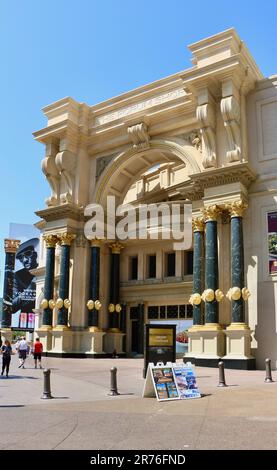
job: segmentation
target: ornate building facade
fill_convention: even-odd
[[[228,367],[249,368],[260,367],[268,355],[276,368],[277,360],[277,328],[276,324],[277,272],[274,250],[268,251],[269,222],[277,211],[277,77],[264,78],[253,58],[233,28],[190,45],[193,67],[93,106],[66,97],[44,108],[48,126],[34,133],[35,139],[46,146],[42,169],[52,190],[45,207],[37,213],[44,243],[37,275],[37,333],[43,341],[48,355],[102,357],[115,351],[119,354],[143,353],[143,325],[151,320],[192,319],[193,325],[189,331],[189,347],[186,358],[202,365],[213,365],[223,356]],[[108,195],[114,195],[117,204],[130,203],[138,207],[142,203],[185,201],[192,204],[193,224],[192,246],[186,251],[173,251],[171,240],[87,240],[84,235],[85,209],[90,203],[99,203],[105,208]]]

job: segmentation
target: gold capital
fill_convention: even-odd
[[[99,247],[101,246],[101,242],[104,240],[102,239],[95,238],[95,239],[90,240],[91,247]]]
[[[117,242],[115,242],[109,245],[109,247],[110,247],[113,254],[120,254],[120,252],[124,247],[121,243]]]
[[[248,205],[247,203],[241,200],[239,200],[231,203],[230,206],[231,218],[234,217],[242,217],[245,210],[247,209]]]
[[[18,249],[21,242],[20,240],[8,239],[4,239],[4,248],[6,253],[16,253],[17,249]]]
[[[46,244],[46,247],[49,248],[55,247],[55,246],[58,241],[58,239],[56,235],[50,234],[46,234],[42,236]]]
[[[205,225],[203,216],[198,218],[196,217],[197,218],[193,218],[192,223],[193,231],[196,232],[204,232]]]
[[[207,206],[209,207],[204,208],[203,213],[205,221],[205,222],[212,221],[217,221],[217,219],[221,211],[221,210],[219,206],[215,204],[216,205]]]
[[[76,238],[76,234],[65,232],[57,235],[58,241],[58,243],[62,245],[66,245],[70,246],[72,241]]]

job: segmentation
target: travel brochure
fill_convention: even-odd
[[[183,399],[200,398],[201,396],[197,386],[195,372],[192,364],[174,364],[168,365],[164,366],[151,366],[152,379],[155,387],[156,398],[160,401],[166,400]]]

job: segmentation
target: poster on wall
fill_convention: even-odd
[[[31,272],[31,270],[37,268],[38,264],[39,246],[39,231],[31,225],[23,224],[16,224],[12,223],[10,226],[9,238],[22,241],[16,253],[15,262],[12,307],[13,307],[12,324],[12,328],[26,329],[30,330],[34,329],[34,317],[33,309],[35,308],[36,292],[35,276]]]
[[[189,328],[191,328],[193,324],[193,320],[191,319],[169,319],[167,320],[150,320],[149,323],[152,324],[157,324],[161,323],[164,325],[168,324],[172,324],[176,325],[176,356],[178,357],[182,357],[188,350],[188,337],[187,333]]]
[[[269,273],[272,274],[277,274],[277,212],[272,212],[267,214],[268,222],[268,259]]]

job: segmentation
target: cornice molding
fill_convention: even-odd
[[[83,221],[85,220],[83,211],[83,207],[79,207],[70,203],[66,203],[68,204],[64,204],[37,211],[34,213],[39,217],[47,222],[49,222],[61,219],[72,219],[76,221]]]
[[[191,180],[195,183],[196,187],[204,189],[210,187],[212,187],[235,182],[241,182],[247,189],[253,181],[255,181],[257,175],[248,163],[235,164],[231,164],[227,166],[210,170],[206,170],[200,173],[190,175]]]

